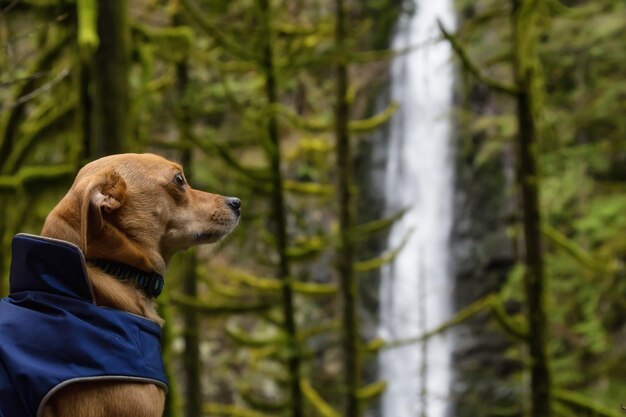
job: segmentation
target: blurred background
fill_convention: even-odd
[[[7,295],[11,239],[18,231],[38,234],[48,212],[69,188],[78,169],[93,158],[120,152],[154,152],[182,163],[193,187],[242,199],[244,215],[235,233],[219,244],[179,254],[170,267],[159,309],[165,320],[163,351],[170,382],[166,416],[478,417],[483,416],[626,416],[626,68],[626,3],[620,0],[29,0],[0,0],[0,295]]]

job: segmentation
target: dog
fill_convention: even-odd
[[[7,392],[32,389],[35,384],[17,368],[18,377],[8,377],[13,383],[2,383],[2,364],[8,369],[14,361],[10,356],[12,347],[3,349],[3,343],[27,345],[33,362],[39,360],[38,355],[65,358],[73,363],[36,367],[59,369],[64,381],[57,375],[50,375],[51,382],[42,383],[41,392],[18,392],[15,404],[8,410],[19,410],[17,403],[26,399],[39,403],[24,406],[22,413],[39,417],[157,417],[163,414],[167,386],[159,350],[160,326],[164,323],[156,311],[155,300],[163,285],[162,277],[173,255],[192,246],[216,242],[233,231],[240,219],[241,200],[195,190],[187,183],[181,166],[162,157],[151,154],[119,154],[95,160],[81,169],[69,191],[46,218],[40,237],[20,234],[14,239],[11,272],[11,296],[0,303],[0,330],[10,328],[17,334],[29,336],[33,342],[0,338],[0,417],[17,417],[2,412]],[[12,324],[2,324],[23,310],[32,315],[29,321],[40,336]],[[47,331],[42,323],[55,320],[67,327],[50,340],[43,340]],[[74,347],[83,343],[83,337],[99,341],[92,347],[83,349]],[[115,336],[109,336],[95,324],[102,322],[115,330]],[[74,369],[83,366],[81,361],[86,363],[85,376],[73,376]],[[46,299],[54,300],[52,308],[46,304]],[[74,320],[80,323],[76,330],[72,330]],[[99,370],[110,365],[117,370]],[[63,303],[71,306],[66,313]]]

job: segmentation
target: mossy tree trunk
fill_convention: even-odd
[[[159,312],[165,321],[161,340],[162,344],[162,353],[165,370],[166,375],[168,379],[168,391],[165,401],[163,417],[182,417],[181,409],[182,411],[181,400],[178,389],[179,384],[175,374],[173,363],[175,355],[173,351],[173,343],[176,336],[172,327],[174,309],[171,302],[169,288],[166,286],[161,296],[162,299],[159,308]]]
[[[336,15],[335,40],[337,51],[337,62],[335,71],[336,93],[335,122],[336,150],[336,163],[338,175],[338,181],[337,185],[339,200],[339,235],[340,239],[337,257],[337,265],[340,283],[342,303],[342,347],[343,353],[345,390],[344,399],[344,417],[358,417],[360,413],[359,401],[357,394],[359,386],[360,372],[360,361],[358,349],[359,339],[359,330],[357,312],[357,288],[355,280],[354,261],[354,245],[351,238],[354,225],[354,217],[355,207],[352,183],[353,174],[349,127],[350,107],[347,99],[348,87],[348,68],[345,60],[346,20],[345,4],[343,0],[336,0]]]
[[[89,92],[92,76],[92,66],[87,62],[82,61],[79,65],[79,78],[78,82],[79,96],[79,110],[77,113],[78,122],[77,122],[82,144],[82,152],[81,157],[88,160],[93,154],[92,149],[93,141],[92,136],[93,130],[92,126],[93,108],[92,98]]]
[[[542,246],[538,159],[539,122],[542,90],[539,58],[537,52],[537,33],[540,8],[543,4],[541,0],[511,0],[512,54],[514,85],[510,86],[492,79],[485,75],[478,66],[471,61],[466,51],[455,38],[447,32],[440,22],[439,27],[459,56],[466,70],[473,74],[479,81],[497,91],[513,96],[516,103],[516,121],[517,125],[516,146],[516,176],[521,205],[525,272],[524,282],[528,323],[528,334],[522,335],[529,348],[531,377],[530,382],[532,417],[547,417],[552,415],[551,407],[553,396],[553,391],[548,348],[548,318],[546,312],[546,279]]]
[[[274,112],[270,112],[267,121],[267,131],[268,143],[266,147],[270,163],[272,189],[271,194],[274,232],[279,259],[278,268],[278,277],[281,281],[282,304],[283,314],[283,327],[287,337],[288,345],[287,363],[288,379],[288,387],[290,395],[290,416],[295,417],[303,417],[303,400],[300,386],[301,356],[297,338],[297,326],[295,318],[294,297],[289,261],[287,253],[287,216],[281,168],[282,160],[280,145],[280,136],[276,117]],[[258,0],[260,14],[262,51],[261,52],[261,65],[265,78],[265,93],[268,106],[275,106],[278,102],[278,90],[272,43],[272,34],[271,11],[269,0]]]
[[[184,397],[185,409],[185,417],[196,417],[201,415],[202,403],[201,374],[200,343],[199,313],[193,309],[184,309],[183,317],[185,348],[184,358],[185,380],[185,393]],[[187,297],[197,298],[198,294],[197,276],[196,272],[197,264],[196,249],[189,249],[184,255],[182,272],[183,292]],[[183,152],[181,162],[185,169],[185,175],[188,182],[192,182],[192,157],[191,150],[187,148]],[[187,72],[186,63],[178,63],[177,68],[177,77],[182,86],[186,86]]]
[[[184,357],[185,387],[184,400],[185,408],[184,417],[196,417],[201,415],[202,399],[201,381],[200,376],[201,372],[199,327],[199,316],[196,310],[189,308],[183,310],[184,335],[185,347]],[[183,283],[183,293],[187,296],[196,298],[198,294],[196,268],[197,262],[196,251],[191,249],[184,254],[183,261],[182,275]]]
[[[539,86],[539,64],[536,50],[537,34],[536,34],[539,0],[512,0],[513,54],[514,77],[516,86],[517,122],[517,178],[521,200],[526,271],[525,278],[525,287],[527,302],[529,329],[528,341],[531,363],[531,394],[532,416],[537,417],[547,417],[551,415],[552,391],[548,349],[548,321],[546,311],[546,280],[542,248],[541,219],[539,200],[539,174],[537,165],[538,153],[538,126]]]
[[[90,149],[90,157],[98,157],[121,152],[126,148],[130,134],[130,98],[129,94],[130,34],[128,19],[128,2],[124,0],[98,0],[97,22],[99,45],[95,52],[95,63],[91,72],[93,112],[90,124],[92,129]]]
[[[185,388],[184,397],[184,417],[197,417],[202,415],[202,400],[201,373],[202,365],[200,355],[200,318],[197,310],[189,308],[183,308],[183,319],[185,348],[183,365],[184,369]],[[187,182],[192,184],[194,177],[192,151],[186,144],[185,134],[192,123],[185,100],[185,96],[189,81],[189,66],[186,58],[175,63],[176,77],[176,90],[177,102],[175,111],[180,124],[179,133],[179,143],[182,148],[181,163],[184,168]],[[195,249],[189,249],[182,257],[182,278],[183,294],[194,299],[198,296],[197,271],[197,253]],[[182,25],[182,17],[177,11],[172,18],[174,26]],[[171,368],[174,364],[168,364]]]
[[[77,65],[79,74],[78,81],[79,111],[77,112],[78,120],[78,130],[80,134],[82,145],[82,159],[88,159],[93,155],[92,150],[92,135],[93,131],[92,124],[93,110],[91,93],[90,93],[92,78],[94,55],[99,45],[98,26],[97,18],[98,14],[97,0],[77,0],[76,4],[77,24],[77,40],[79,61]]]

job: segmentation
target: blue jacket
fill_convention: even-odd
[[[46,401],[57,391],[70,383],[88,380],[120,380],[153,383],[167,390],[167,383],[160,352],[160,326],[144,318],[115,309],[96,306],[90,282],[86,274],[84,257],[78,247],[67,242],[19,233],[13,240],[10,279],[10,296],[0,300],[0,417],[40,417]]]

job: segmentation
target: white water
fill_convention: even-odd
[[[437,17],[450,29],[454,28],[455,20],[451,0],[416,0],[416,13],[400,20],[393,42],[394,50],[417,46],[414,50],[395,59],[392,66],[392,98],[402,105],[392,122],[386,173],[385,199],[389,215],[404,207],[411,209],[394,226],[390,233],[388,249],[397,248],[411,234],[403,249],[394,261],[382,270],[380,294],[380,336],[388,341],[401,340],[418,336],[444,322],[451,314],[452,281],[449,254],[449,237],[452,219],[453,170],[450,148],[453,71],[450,62],[451,50],[446,41],[435,42],[440,36],[436,21]],[[427,343],[415,343],[384,351],[379,358],[380,376],[389,383],[382,399],[382,417],[449,417],[449,391],[451,380],[451,346],[446,335],[432,337]]]

